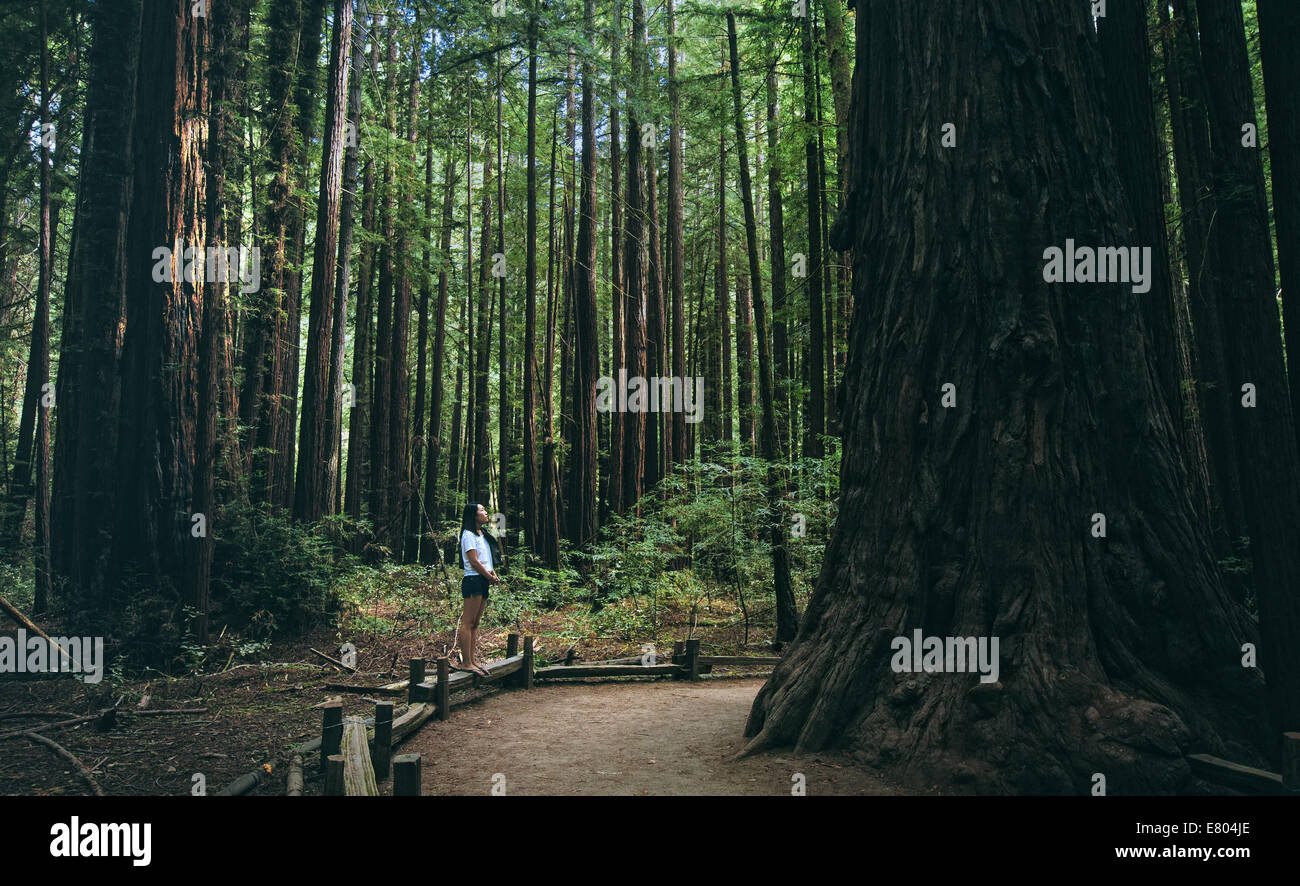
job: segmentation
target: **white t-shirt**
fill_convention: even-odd
[[[494,568],[490,547],[485,535],[472,533],[463,529],[460,542],[460,547],[465,576],[480,575],[470,564],[468,554],[469,550],[477,550],[479,563],[490,573]]]

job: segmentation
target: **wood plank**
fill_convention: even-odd
[[[684,669],[677,665],[667,664],[666,665],[644,666],[639,665],[571,666],[554,666],[537,669],[534,675],[535,679],[576,678],[583,677],[627,677],[677,675],[683,673]]]
[[[345,725],[341,753],[344,760],[344,795],[349,796],[375,796],[379,794],[369,750],[366,729],[362,721],[357,718],[349,718]]]
[[[1202,778],[1250,794],[1267,794],[1272,795],[1285,793],[1281,775],[1235,763],[1207,754],[1193,754],[1186,757],[1192,772]]]

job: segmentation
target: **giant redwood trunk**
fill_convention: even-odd
[[[1065,0],[982,0],[918,4],[905,0],[878,0],[856,21],[860,64],[853,83],[848,211],[856,301],[846,379],[840,512],[855,519],[838,521],[797,638],[755,701],[746,730],[750,751],[791,742],[804,751],[838,744],[905,781],[962,791],[1084,793],[1101,772],[1111,794],[1178,790],[1190,779],[1184,753],[1204,751],[1248,762],[1264,736],[1261,675],[1240,665],[1241,644],[1256,637],[1248,615],[1222,591],[1205,531],[1194,518],[1172,414],[1150,360],[1145,297],[1126,285],[1046,283],[1043,250],[1072,238],[1079,244],[1126,246],[1131,225],[1111,153],[1088,5]],[[975,673],[896,673],[895,637],[999,637],[998,681],[982,684]],[[955,124],[958,148],[941,147],[941,126]],[[941,385],[955,384],[955,406],[943,407]],[[1095,513],[1107,518],[1106,537],[1095,537]]]
[[[134,141],[134,191],[126,237],[126,329],[121,358],[121,418],[118,456],[113,575],[138,587],[144,582],[164,594],[175,594],[199,611],[194,631],[201,640],[206,637],[206,586],[195,579],[207,573],[202,558],[210,554],[200,531],[212,532],[213,513],[197,520],[195,478],[200,320],[203,316],[203,282],[184,280],[185,254],[175,252],[177,240],[185,247],[205,244],[205,182],[203,166],[208,100],[204,70],[208,49],[207,19],[190,15],[189,0],[145,3],[142,24],[142,55],[139,69],[136,132],[152,134]],[[170,279],[155,280],[154,267],[160,262]],[[154,251],[168,243],[173,252],[159,259]]]

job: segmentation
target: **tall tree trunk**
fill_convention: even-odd
[[[574,410],[575,428],[570,473],[570,539],[576,547],[585,549],[597,539],[597,467],[598,455],[596,393],[600,369],[597,314],[595,214],[597,197],[596,186],[595,90],[593,64],[589,53],[584,53],[582,67],[582,140],[581,191],[575,258],[575,277]],[[589,42],[595,40],[595,0],[584,0],[584,32]]]
[[[663,267],[659,219],[657,148],[651,147],[646,164],[647,227],[646,232],[647,256],[647,362],[645,374],[648,380],[669,375],[666,346],[666,324],[663,285]],[[659,403],[657,409],[648,413],[646,426],[645,449],[644,488],[653,488],[666,472],[663,446],[671,429],[666,419],[673,405]]]
[[[619,58],[623,33],[623,0],[614,0],[610,58],[611,64],[610,130],[611,218],[610,276],[612,309],[611,376],[616,382],[628,363],[625,322],[623,316],[625,310],[626,292],[624,268],[624,209],[620,128],[620,86],[622,79]],[[611,439],[605,495],[610,513],[622,514],[625,509],[624,482],[627,413],[615,409],[610,412]]]
[[[499,279],[498,294],[498,455],[499,461],[497,511],[511,516],[509,497],[510,432],[511,422],[508,376],[507,329],[507,277],[504,273]],[[500,53],[497,53],[497,165],[499,169],[497,195],[498,222],[497,227],[497,250],[504,257],[506,253],[505,235],[506,168],[503,153],[503,94]],[[504,549],[507,538],[502,538],[501,543]]]
[[[805,153],[808,203],[808,251],[806,258],[804,282],[808,292],[810,342],[805,358],[810,361],[806,430],[804,444],[805,455],[818,458],[824,453],[820,437],[827,432],[826,419],[827,400],[825,378],[825,338],[822,281],[822,244],[820,159],[817,138],[817,102],[811,15],[802,18],[802,49]]]
[[[77,615],[77,622],[93,630],[108,612],[106,582],[118,483],[114,473],[117,445],[120,386],[118,374],[119,330],[124,308],[127,261],[125,230],[132,192],[137,69],[140,56],[141,0],[127,0],[120,4],[95,6],[90,12],[93,36],[85,117],[86,147],[81,156],[79,241],[68,285],[77,287],[75,302],[79,316],[80,348],[78,390],[97,394],[77,397],[77,427],[97,429],[94,434],[77,434],[70,464],[77,491],[73,501],[72,534],[77,540],[71,566],[71,608]]]
[[[352,32],[352,0],[334,0],[334,31],[331,44],[325,117],[326,132],[322,142],[322,172],[317,210],[305,376],[303,383],[303,406],[298,450],[299,460],[293,513],[299,521],[317,521],[329,513],[330,500],[337,481],[337,463],[330,460],[333,449],[329,432],[337,397],[330,384],[334,343],[335,295],[341,199],[343,186],[343,156],[347,108],[345,103]]]
[[[410,466],[410,428],[409,424],[410,372],[408,356],[414,268],[411,259],[410,219],[415,215],[413,190],[403,186],[405,207],[397,211],[402,217],[395,255],[395,277],[389,398],[391,402],[389,439],[391,448],[389,463],[393,475],[390,500],[393,549],[395,557],[401,560],[409,540],[406,535],[408,509],[415,492]],[[410,78],[408,82],[405,139],[409,145],[408,168],[417,169],[416,139],[418,126],[419,75],[422,63],[420,50],[422,29],[417,19],[412,40]]]
[[[528,111],[526,119],[526,225],[525,248],[525,340],[523,360],[523,429],[524,515],[528,546],[534,553],[539,550],[537,534],[539,505],[536,443],[536,294],[537,272],[537,184],[536,161],[537,63],[538,19],[537,0],[533,0],[529,10],[528,33]]]
[[[1260,659],[1266,676],[1275,732],[1300,730],[1300,648],[1293,639],[1300,634],[1300,599],[1293,590],[1300,585],[1300,460],[1283,353],[1262,165],[1258,149],[1243,149],[1243,128],[1255,123],[1252,83],[1240,4],[1228,0],[1200,0],[1201,43],[1206,69],[1215,73],[1207,78],[1212,162],[1218,215],[1214,228],[1225,280],[1233,281],[1220,304],[1226,374],[1233,396],[1243,396],[1236,417],[1238,454],[1252,565],[1252,579],[1258,600],[1263,641]],[[1245,409],[1246,385],[1256,394]]]
[[[343,164],[340,221],[330,377],[330,387],[334,400],[327,427],[331,461],[336,482],[342,470],[341,435],[343,399],[343,370],[345,359],[347,306],[351,281],[352,251],[355,228],[355,209],[358,178],[362,86],[366,24],[368,9],[366,0],[357,0],[353,27],[348,94],[348,125]],[[355,352],[360,350],[363,328],[359,301],[354,326],[354,349],[353,382],[349,399],[349,428],[357,422],[352,410],[358,409],[364,398],[359,396]],[[356,465],[351,456],[353,442],[351,429],[349,435],[349,462],[347,474],[348,501],[354,500],[352,468]],[[330,513],[341,512],[343,495],[335,494],[330,506]],[[358,291],[363,287],[359,280]]]
[[[1043,280],[1044,249],[1076,235],[1101,244],[1122,244],[1131,224],[1105,136],[1103,73],[1091,40],[1090,7],[1067,0],[1011,0],[941,5],[879,0],[857,22],[861,66],[853,89],[849,219],[857,297],[846,382],[841,512],[855,516],[837,523],[797,638],[756,700],[746,730],[749,751],[790,742],[804,751],[839,743],[908,783],[932,785],[938,771],[947,790],[1083,794],[1103,772],[1112,792],[1177,791],[1190,780],[1184,752],[1230,748],[1238,760],[1262,737],[1259,672],[1239,667],[1241,644],[1254,635],[1249,617],[1218,585],[1211,548],[1187,498],[1178,437],[1158,379],[1147,360],[1146,297],[1125,284],[1094,284],[1085,292]],[[910,640],[914,629],[935,636],[1002,638],[998,681],[980,685],[971,674],[901,674],[899,635]],[[964,149],[947,151],[937,144],[941,125],[954,121]],[[1110,518],[1108,537],[1094,537],[1092,511]],[[956,384],[957,406],[942,407],[940,385]],[[1000,38],[990,44],[984,27],[996,13]],[[898,216],[902,204],[945,209]],[[960,270],[935,257],[961,255]],[[1152,637],[1181,637],[1180,644],[1151,643]],[[1158,602],[1134,589],[1160,588]],[[965,99],[977,88],[978,110]]]
[[[685,292],[683,160],[680,85],[678,79],[678,54],[674,0],[667,0],[668,36],[668,82],[670,110],[669,169],[669,206],[668,227],[671,273],[670,283],[672,310],[672,374],[685,385]],[[681,463],[689,457],[686,442],[686,417],[684,409],[671,412],[671,425],[672,463]]]
[[[1233,386],[1226,376],[1219,305],[1223,280],[1217,245],[1211,231],[1216,217],[1215,196],[1211,188],[1211,168],[1208,125],[1194,6],[1188,6],[1188,0],[1172,0],[1175,31],[1172,51],[1166,46],[1166,72],[1171,111],[1184,246],[1188,265],[1189,299],[1196,342],[1197,387],[1204,424],[1216,540],[1221,553],[1238,552],[1241,538],[1247,534],[1237,452]]]
[[[768,462],[767,479],[768,513],[766,519],[773,569],[777,620],[776,643],[781,647],[794,639],[798,624],[798,615],[791,582],[785,522],[781,505],[786,491],[777,442],[776,415],[772,387],[772,364],[768,335],[768,321],[762,293],[762,280],[752,185],[748,161],[740,88],[736,25],[734,11],[727,12],[733,107],[739,164],[740,186],[745,222],[747,260],[759,349],[759,394],[762,412],[760,435],[762,457]]]
[[[372,243],[363,242],[361,248],[353,356],[352,399],[349,417],[348,473],[346,491],[346,509],[350,519],[360,519],[363,499],[368,502],[372,481],[370,474],[370,434],[373,378],[373,273],[376,250]],[[363,231],[374,232],[376,203],[374,161],[367,155],[362,176],[364,193],[362,219]],[[372,32],[370,43],[370,53],[367,69],[371,77],[378,77],[378,38]]]
[[[1273,210],[1277,242],[1277,253],[1286,323],[1285,328],[1288,355],[1300,355],[1300,54],[1295,50],[1300,44],[1300,12],[1295,3],[1284,0],[1257,0],[1260,46],[1266,99]],[[1292,372],[1291,392],[1293,416],[1300,416],[1300,373]]]
[[[789,452],[787,447],[794,436],[790,427],[790,368],[787,338],[786,302],[789,269],[786,263],[782,191],[782,168],[779,161],[778,138],[778,104],[777,59],[774,55],[769,61],[766,86],[767,112],[769,214],[770,272],[772,291],[772,314],[774,362],[774,395],[776,404],[778,447],[783,452]]]
[[[442,447],[441,417],[442,413],[444,360],[446,341],[446,324],[448,300],[448,270],[451,260],[451,234],[453,221],[456,174],[454,150],[449,136],[448,152],[443,164],[445,183],[442,222],[435,331],[428,441],[424,499],[426,513],[430,519],[439,519],[442,512],[438,507],[439,487],[438,461]],[[421,563],[433,564],[438,557],[438,545],[433,537],[421,540]],[[425,532],[433,533],[437,526],[425,525]]]
[[[211,548],[200,541],[212,528],[213,513],[197,518],[194,473],[197,458],[196,423],[200,393],[198,371],[203,298],[201,278],[186,282],[184,249],[205,244],[206,185],[203,166],[208,113],[208,91],[203,69],[209,44],[208,19],[191,15],[188,0],[145,4],[140,43],[151,50],[142,55],[139,72],[136,125],[151,136],[134,141],[134,191],[126,237],[126,329],[121,358],[122,389],[112,576],[117,580],[146,581],[161,593],[173,593],[197,611],[191,629],[200,642],[207,642],[207,587],[202,582]],[[158,245],[170,243],[171,255],[158,255]],[[155,281],[155,266],[171,278]]]
[[[379,265],[377,297],[375,304],[376,326],[374,373],[370,419],[370,509],[377,545],[391,547],[392,493],[395,484],[392,469],[392,400],[394,361],[393,345],[394,247],[396,238],[395,219],[395,159],[389,149],[384,161],[380,211],[382,236],[378,259]],[[396,29],[389,18],[387,38],[385,89],[387,111],[385,125],[386,131],[392,136],[396,135],[398,47]]]
[[[715,271],[715,308],[717,338],[720,360],[717,376],[720,380],[721,406],[721,440],[729,444],[734,439],[732,385],[732,348],[730,322],[730,293],[728,248],[727,243],[726,152],[724,131],[719,129],[719,159],[717,241],[717,263]]]

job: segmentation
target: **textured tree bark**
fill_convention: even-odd
[[[94,37],[90,51],[85,127],[87,131],[80,178],[81,214],[75,268],[70,268],[68,286],[76,286],[80,353],[77,388],[84,393],[76,402],[78,428],[96,428],[96,434],[76,434],[70,466],[76,488],[73,504],[71,536],[78,540],[71,560],[69,608],[79,614],[77,621],[92,630],[105,616],[107,559],[110,553],[116,489],[115,467],[120,389],[118,376],[119,328],[125,297],[126,251],[125,231],[133,184],[133,126],[140,44],[141,4],[138,0],[112,6],[97,5],[90,13]]]
[[[342,177],[338,255],[336,270],[332,352],[330,367],[330,389],[333,400],[326,431],[335,484],[331,491],[330,513],[341,513],[344,503],[339,481],[342,470],[343,370],[345,361],[347,308],[351,281],[352,256],[355,227],[355,209],[358,180],[362,84],[368,6],[366,0],[357,0],[351,43],[347,117],[349,139],[345,143]],[[363,331],[359,303],[354,330],[354,360],[353,383],[349,400],[349,428],[353,420],[352,411],[365,399],[358,396],[355,351],[359,349]],[[353,464],[350,453],[347,483],[350,491],[353,481],[351,470]],[[349,432],[349,450],[352,445],[352,436]]]
[[[1262,164],[1258,150],[1243,146],[1243,127],[1255,123],[1251,76],[1240,4],[1227,0],[1202,0],[1200,5],[1202,49],[1207,70],[1207,92],[1211,134],[1211,157],[1218,213],[1214,229],[1227,285],[1220,309],[1226,376],[1234,397],[1241,396],[1247,383],[1257,392],[1257,407],[1233,409],[1252,566],[1264,642],[1260,649],[1276,732],[1300,730],[1300,623],[1300,522],[1300,459],[1283,352]],[[1275,740],[1273,751],[1280,755],[1280,745]]]
[[[491,183],[495,168],[493,154],[485,135],[483,181],[481,189],[481,215],[477,318],[475,322],[476,360],[471,463],[472,467],[469,488],[470,500],[488,505],[490,493],[487,482],[489,459],[487,426],[490,401],[488,393],[488,374],[490,363],[491,339],[489,328],[490,317],[491,275],[492,188]]]
[[[334,0],[334,31],[331,41],[321,168],[320,194],[317,208],[306,361],[294,514],[299,521],[317,521],[328,513],[330,501],[337,479],[337,463],[331,460],[333,449],[329,432],[337,398],[331,387],[331,366],[334,349],[335,289],[337,282],[337,253],[343,180],[343,157],[347,107],[344,95],[347,88],[352,31],[352,0]]]
[[[134,189],[126,235],[126,329],[121,358],[122,393],[111,583],[128,580],[189,604],[198,611],[192,630],[200,638],[206,637],[207,587],[197,582],[204,573],[200,527],[212,532],[212,514],[206,514],[206,527],[195,519],[196,422],[200,392],[198,375],[200,323],[203,313],[202,279],[185,280],[185,248],[205,245],[206,184],[203,170],[209,99],[204,71],[209,51],[208,21],[190,14],[187,0],[145,4],[140,43],[151,50],[142,54],[138,82],[136,132],[152,134],[133,143]],[[155,249],[168,244],[171,281],[154,282]]]
[[[797,638],[756,700],[746,730],[750,750],[791,742],[804,751],[839,743],[906,782],[960,791],[1084,793],[1100,771],[1111,794],[1176,791],[1190,778],[1183,754],[1201,750],[1255,760],[1264,734],[1260,672],[1240,666],[1241,644],[1256,635],[1250,619],[1219,585],[1208,538],[1191,510],[1174,421],[1149,362],[1144,297],[1125,285],[1068,286],[1044,282],[1043,250],[1066,239],[1121,245],[1131,225],[1107,143],[1101,68],[1091,41],[1089,8],[1068,0],[1005,0],[934,4],[878,0],[856,26],[865,65],[854,78],[848,225],[855,257],[856,303],[846,381],[840,514],[816,588]],[[982,685],[973,674],[897,673],[893,639],[916,629],[928,635],[1000,637],[999,680]],[[942,123],[955,123],[960,149],[939,146]],[[945,409],[939,401],[943,383],[956,384],[957,406]],[[1108,517],[1108,536],[1093,537],[1093,512]]]

